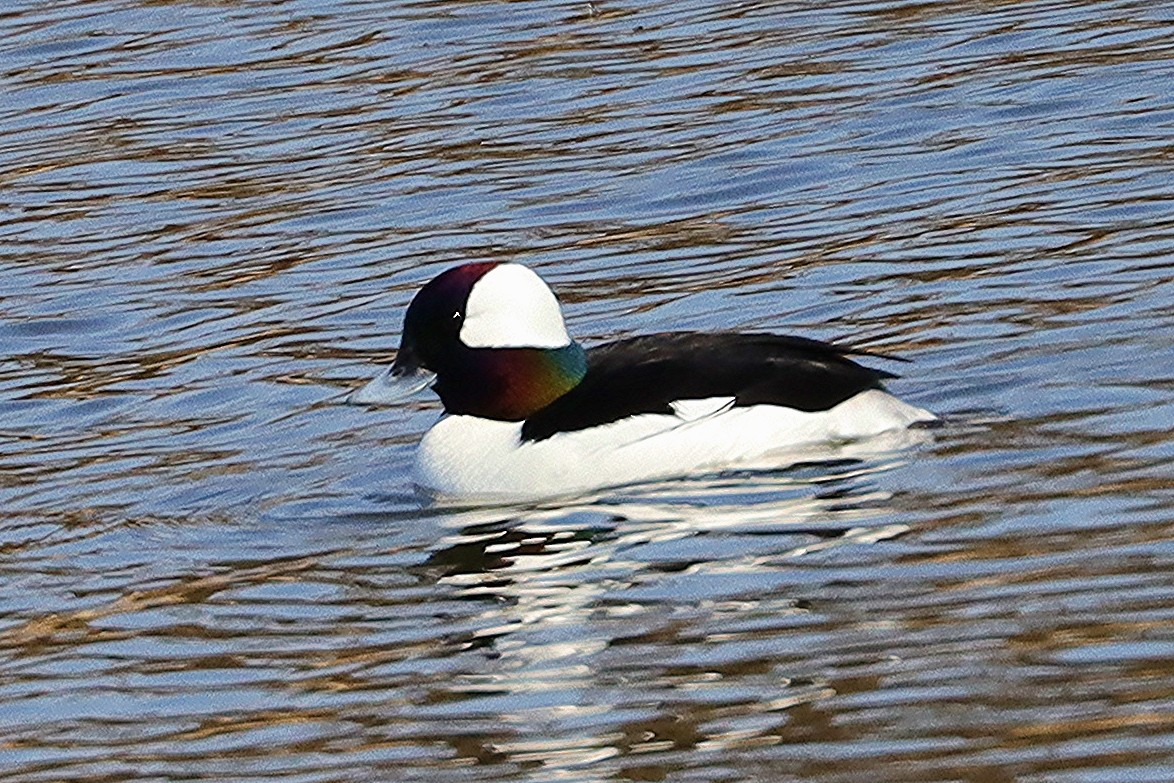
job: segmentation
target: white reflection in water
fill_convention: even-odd
[[[746,643],[745,633],[727,627],[740,614],[799,619],[805,611],[782,595],[768,595],[772,578],[789,560],[836,547],[866,545],[902,534],[906,525],[877,523],[891,494],[867,487],[867,480],[898,463],[845,461],[831,465],[812,465],[785,473],[722,476],[638,487],[623,494],[558,505],[456,511],[443,518],[444,526],[461,530],[438,541],[434,559],[455,565],[439,582],[467,598],[486,602],[479,627],[467,644],[488,653],[492,671],[458,675],[450,684],[452,692],[467,700],[465,715],[484,709],[515,729],[515,737],[545,736],[558,725],[557,739],[504,739],[494,746],[516,760],[540,761],[551,769],[591,764],[615,756],[617,718],[654,714],[680,698],[708,703],[709,728],[696,738],[700,747],[718,748],[779,741],[767,731],[778,722],[766,716],[834,693],[821,683],[796,684],[785,671],[771,671],[734,687],[720,671],[703,666],[673,673],[671,660],[661,665],[630,655],[631,635],[656,637],[657,632],[699,634],[684,643],[701,651]],[[660,590],[666,572],[694,582],[695,589],[678,595]],[[630,694],[631,676],[642,677],[641,687],[659,696]],[[636,743],[649,753],[666,741],[652,737]],[[737,551],[721,543],[735,538]]]

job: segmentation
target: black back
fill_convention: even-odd
[[[733,396],[735,406],[772,404],[810,412],[827,410],[865,390],[882,388],[882,380],[898,376],[857,364],[846,356],[863,355],[889,359],[897,358],[800,337],[766,334],[663,333],[625,339],[587,349],[587,374],[577,386],[525,420],[522,431],[523,440],[540,441],[557,433],[585,429],[643,413],[672,414],[671,403],[678,400]]]

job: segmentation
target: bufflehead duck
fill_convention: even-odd
[[[759,333],[665,333],[627,338],[584,349],[568,335],[557,299],[536,272],[515,263],[467,263],[439,274],[418,292],[407,309],[400,348],[392,367],[347,399],[362,404],[394,403],[430,384],[443,403],[445,416],[423,437],[416,456],[415,479],[420,486],[442,495],[467,498],[536,499],[739,467],[790,465],[787,455],[796,445],[853,441],[935,419],[933,414],[895,398],[881,384],[894,374],[855,363],[848,355],[894,358],[801,337]]]

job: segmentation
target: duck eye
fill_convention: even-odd
[[[451,317],[455,320],[459,320],[462,316],[460,311],[455,311]]]

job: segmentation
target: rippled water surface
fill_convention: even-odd
[[[0,769],[4,781],[912,781],[1109,783],[1174,780],[1174,16],[1166,2],[887,3],[495,2],[17,0],[0,11]],[[408,479],[413,446],[438,413],[431,399],[377,411],[337,403],[394,354],[403,307],[419,284],[453,263],[477,257],[535,265],[563,296],[571,329],[586,342],[665,329],[766,329],[857,341],[914,359],[893,389],[947,419],[922,447],[777,472],[668,483],[545,506],[466,511],[425,505]]]

